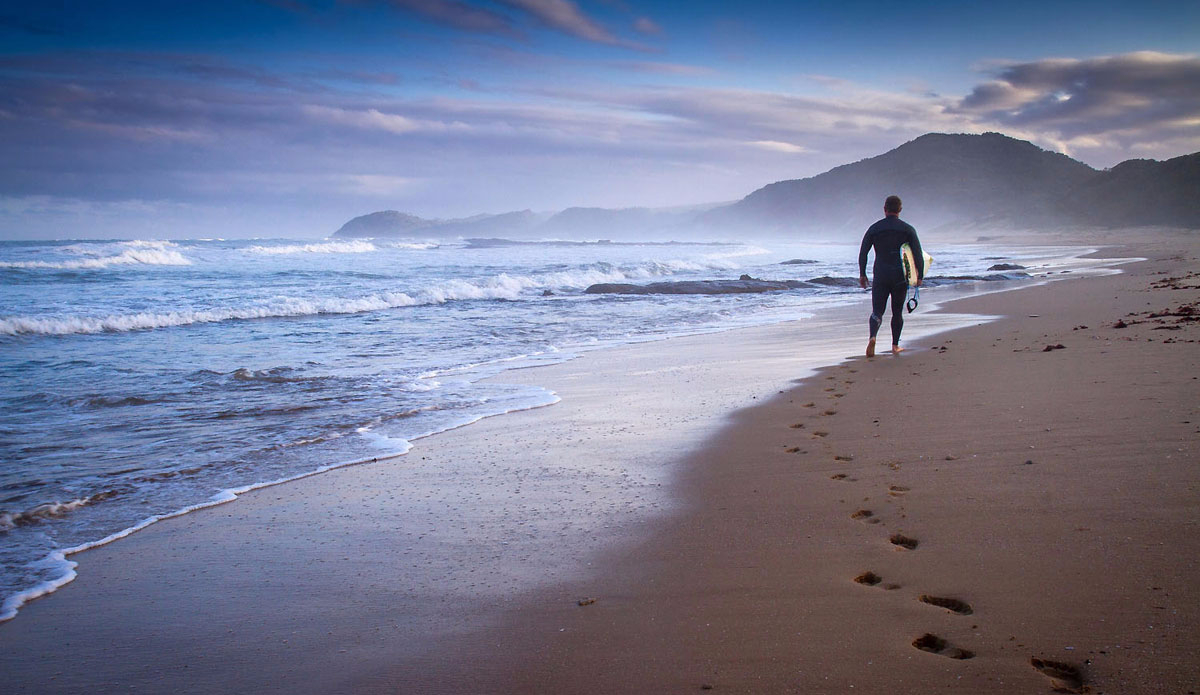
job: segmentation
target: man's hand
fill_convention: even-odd
[[[914,286],[918,287],[922,285],[923,279],[923,277],[918,277],[918,278]]]
[[[868,278],[864,275],[860,275],[859,284],[861,289],[867,289],[868,285]]]

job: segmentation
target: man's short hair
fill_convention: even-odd
[[[889,213],[898,214],[902,208],[902,203],[900,197],[895,195],[890,195],[885,199],[884,208],[885,212]]]

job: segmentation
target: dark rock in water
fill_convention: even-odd
[[[542,296],[546,297],[547,296],[554,296],[554,294],[551,290],[547,289],[543,291]]]
[[[739,278],[740,281],[747,281],[754,280],[751,275],[746,274],[742,274]]]
[[[1013,280],[1029,278],[1029,274],[1022,272],[1012,272],[1010,273],[1000,273],[992,275],[932,276],[923,279],[922,286],[935,286],[982,281],[996,281]]]
[[[986,270],[991,271],[997,271],[1020,270],[1025,270],[1027,267],[1016,264],[1003,263],[993,265]]]
[[[786,261],[783,261],[779,264],[784,265],[807,265],[819,263],[815,260],[801,259],[791,259]]]
[[[792,280],[786,281],[776,281],[753,279],[740,279],[738,280],[709,280],[650,283],[646,285],[615,283],[603,283],[591,285],[584,292],[588,294],[634,294],[638,295],[661,294],[703,294],[708,295],[746,293],[758,293],[794,289],[808,286],[807,283]]]
[[[811,278],[808,282],[813,284],[834,287],[858,287],[858,282],[857,278],[821,276],[816,278]]]

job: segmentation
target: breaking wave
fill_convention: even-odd
[[[113,497],[120,493],[114,489],[66,502],[54,502],[41,504],[25,511],[0,511],[0,532],[5,532],[13,528],[37,523],[47,519],[63,517],[75,510],[93,503]]]
[[[706,262],[680,261],[651,261],[631,266],[617,266],[606,263],[598,263],[583,268],[526,276],[502,274],[482,280],[450,279],[420,290],[407,292],[388,292],[355,298],[334,297],[326,298],[281,297],[250,306],[133,313],[102,316],[16,316],[0,318],[0,335],[61,335],[123,332],[239,320],[359,313],[466,300],[518,300],[528,297],[527,293],[545,289],[580,290],[592,284],[662,277],[679,272],[727,269],[737,266],[724,259],[712,259]]]
[[[268,246],[258,245],[249,247],[244,250],[248,253],[271,255],[286,255],[312,253],[317,254],[346,254],[367,253],[380,250],[382,243],[382,248],[389,248],[422,250],[438,248],[439,244],[432,242],[402,242],[398,241],[374,243],[366,240],[352,240],[350,241],[328,241],[319,243],[303,244],[291,244],[276,246]]]
[[[277,246],[264,246],[258,245],[249,247],[245,250],[249,253],[272,255],[283,255],[303,253],[366,253],[378,250],[376,246],[368,241],[356,240],[354,241],[335,241],[311,244],[297,244]]]
[[[47,269],[102,269],[114,266],[158,265],[175,266],[193,265],[190,260],[174,249],[178,245],[164,241],[130,241],[117,244],[126,248],[120,254],[103,256],[93,249],[79,246],[65,247],[65,250],[92,256],[75,260],[51,261],[18,261],[0,262],[0,268]]]

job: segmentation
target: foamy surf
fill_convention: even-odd
[[[245,249],[246,253],[256,254],[281,255],[304,253],[367,253],[377,251],[377,247],[373,243],[366,241],[357,241],[341,242],[334,241],[314,244],[269,246],[257,245]]]
[[[327,298],[279,297],[255,306],[196,309],[100,316],[13,316],[0,318],[0,335],[62,335],[124,332],[230,321],[362,313],[458,301],[483,300],[519,300],[526,292],[548,290],[581,290],[592,284],[651,279],[686,273],[737,268],[736,264],[722,260],[702,262],[668,260],[649,262],[623,267],[602,263],[583,268],[525,276],[504,273],[480,280],[447,280],[410,292],[391,292],[361,297],[333,297]]]
[[[543,389],[534,389],[534,395],[530,401],[519,407],[502,408],[450,422],[437,429],[423,432],[407,438],[393,437],[375,432],[368,427],[358,428],[359,432],[371,447],[379,450],[377,455],[326,465],[298,474],[220,491],[204,502],[193,504],[171,512],[150,516],[131,526],[97,540],[54,551],[39,560],[30,563],[30,567],[41,569],[54,576],[22,591],[9,595],[0,604],[0,623],[15,617],[22,606],[33,600],[47,595],[76,579],[78,563],[67,558],[72,555],[117,541],[161,521],[182,516],[200,510],[232,502],[245,493],[318,475],[340,468],[371,463],[409,453],[415,441],[472,424],[486,418],[553,405],[561,400],[554,392]],[[62,504],[64,512],[83,506],[86,502]]]
[[[545,393],[504,384],[503,373],[572,358],[579,351],[801,318],[821,306],[862,300],[855,288],[811,288],[752,296],[625,297],[583,294],[593,283],[735,279],[740,275],[782,280],[851,276],[857,248],[828,245],[548,244],[428,246],[417,240],[369,240],[372,251],[331,253],[331,241],[259,239],[251,241],[0,243],[0,263],[44,264],[115,258],[127,253],[178,253],[189,265],[110,265],[111,270],[53,272],[1,268],[0,306],[22,312],[0,314],[0,380],[0,428],[23,435],[0,440],[0,488],[10,513],[0,545],[0,590],[6,612],[73,577],[72,554],[183,510],[219,503],[239,490],[328,469],[329,462],[359,462],[404,452],[421,435],[546,402]],[[939,267],[949,273],[978,274],[991,264],[980,260],[994,248],[939,252]],[[248,252],[251,247],[281,247],[286,253]],[[802,266],[781,263],[795,257],[812,261]]]
[[[67,247],[67,250],[87,257],[75,260],[39,261],[0,261],[0,268],[27,269],[43,269],[66,270],[105,269],[115,266],[185,266],[192,265],[192,261],[173,248],[177,245],[170,242],[138,241],[118,244],[127,248],[116,255],[99,255],[103,249],[83,246]]]

